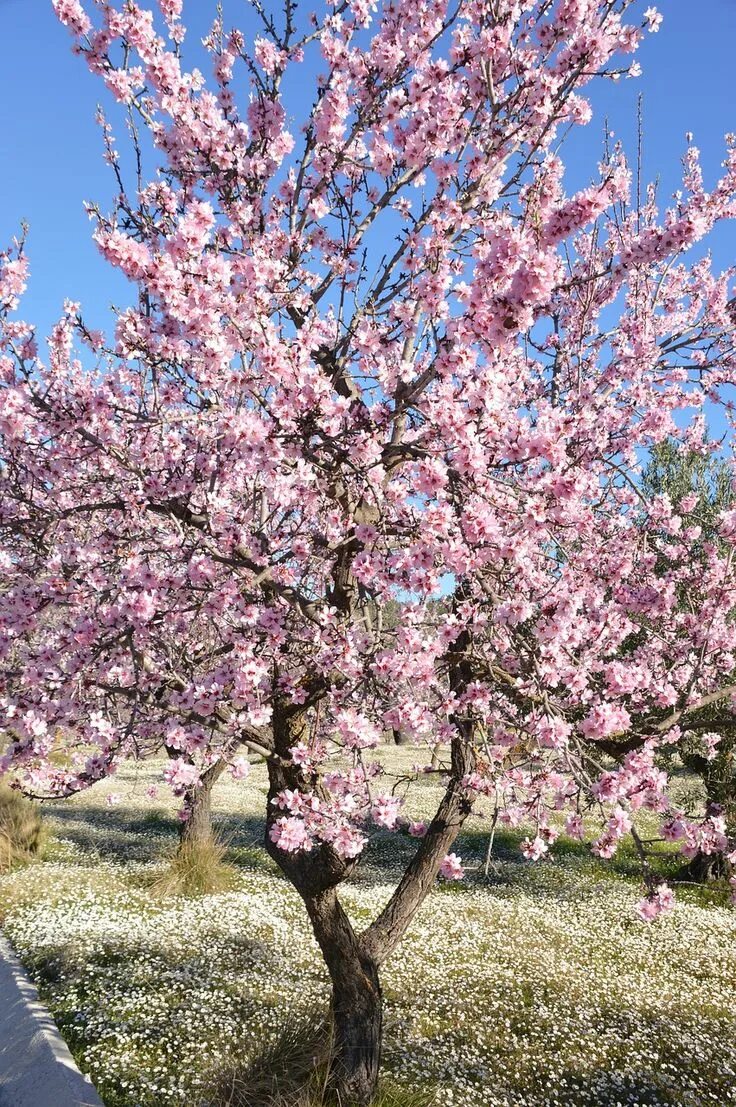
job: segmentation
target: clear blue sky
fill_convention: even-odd
[[[45,332],[57,316],[64,298],[81,300],[86,318],[95,326],[110,322],[105,309],[112,301],[122,305],[130,299],[130,288],[103,263],[91,241],[91,227],[81,204],[84,199],[99,200],[104,207],[112,191],[111,173],[102,161],[100,135],[94,120],[96,102],[106,103],[106,90],[70,50],[71,36],[57,23],[49,0],[0,0],[0,103],[4,106],[0,135],[0,244],[9,242],[23,218],[30,224],[29,250],[33,276],[23,312]],[[736,130],[736,90],[733,59],[736,40],[736,0],[663,0],[657,5],[666,18],[659,34],[648,35],[639,56],[644,70],[642,78],[601,86],[594,96],[595,118],[566,148],[571,181],[576,187],[590,178],[600,154],[603,116],[634,155],[637,92],[643,92],[645,121],[644,162],[645,177],[660,177],[663,196],[676,189],[685,132],[692,131],[701,150],[708,180],[714,180],[723,152],[723,133]],[[185,20],[196,42],[214,15],[214,0],[185,0]],[[729,227],[711,245],[720,265],[736,262],[736,233]],[[230,1],[225,14],[252,27],[245,0]],[[309,7],[318,6],[320,0],[306,0]]]

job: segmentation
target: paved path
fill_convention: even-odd
[[[104,1107],[90,1081],[77,1067],[50,1014],[40,1001],[37,991],[5,939],[0,935],[0,1107]]]

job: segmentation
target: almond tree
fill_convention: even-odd
[[[665,495],[689,528],[695,541],[688,545],[688,559],[708,565],[713,546],[724,545],[719,533],[725,512],[733,507],[734,499],[731,465],[719,457],[718,443],[705,440],[682,449],[667,441],[654,448],[642,480],[642,488],[646,495]],[[729,704],[719,700],[688,716],[678,747],[680,759],[688,770],[701,778],[709,817],[717,822],[722,833],[733,836],[736,825],[736,743],[734,739],[734,716]],[[705,842],[705,850],[700,851],[697,838],[684,846],[687,861],[682,871],[682,878],[706,882],[730,874],[730,866],[722,852],[713,849],[711,842]],[[682,590],[679,597],[679,604],[691,612],[701,607],[700,594]],[[700,576],[696,572],[693,583],[698,588]],[[733,684],[733,674],[727,680]]]
[[[505,821],[534,825],[522,849],[532,859],[547,853],[560,828],[582,835],[587,812],[605,821],[593,849],[609,857],[644,807],[659,813],[667,835],[731,848],[712,819],[685,822],[671,807],[656,755],[691,714],[714,702],[729,706],[736,518],[727,511],[704,565],[687,559],[696,536],[662,495],[642,505],[640,464],[653,444],[702,436],[702,418],[726,401],[735,375],[730,280],[688,251],[736,207],[736,151],[728,144],[723,178],[707,191],[693,146],[687,150],[683,191],[662,215],[651,196],[630,207],[630,176],[622,151],[609,150],[589,187],[568,196],[559,149],[563,134],[591,119],[584,86],[637,71],[630,55],[661,17],[626,0],[387,0],[339,0],[318,16],[254,5],[262,29],[252,43],[217,18],[205,43],[214,74],[186,69],[181,0],[162,0],[158,15],[130,3],[53,1],[80,54],[127,112],[134,155],[131,181],[107,123],[102,126],[119,193],[111,213],[91,206],[99,249],[137,288],[137,304],[117,313],[113,337],[91,332],[78,305],[68,302],[42,356],[31,325],[15,317],[28,262],[22,241],[5,254],[0,277],[0,520],[5,578],[0,616],[4,726],[11,738],[2,765],[28,793],[62,796],[108,776],[138,742],[161,741],[173,752],[165,777],[182,794],[222,759],[263,756],[269,772],[265,846],[302,897],[332,981],[333,1087],[340,1104],[365,1107],[377,1087],[382,1033],[380,966],[396,948],[437,877],[463,876],[453,842],[472,809],[490,800]],[[376,829],[413,833],[417,849],[379,916],[359,932],[338,898]],[[388,785],[370,753],[386,728],[443,751],[444,794],[429,826],[410,821],[412,794]],[[671,892],[649,878],[644,919],[671,905]],[[682,611],[676,595],[697,571],[699,609]],[[606,760],[608,743],[632,742],[621,763]]]

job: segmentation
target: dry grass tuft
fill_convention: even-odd
[[[0,784],[0,873],[7,872],[16,865],[29,862],[38,854],[44,841],[45,833],[40,812],[35,804],[5,784]]]
[[[255,1059],[245,1064],[234,1059],[229,1069],[219,1072],[207,1102],[207,1107],[307,1107],[317,1103],[327,1076],[330,1044],[329,1030],[326,1021],[316,1019],[306,1023],[295,1021],[285,1023],[279,1038],[269,1046]]]
[[[237,873],[233,867],[225,863],[227,845],[213,835],[208,839],[181,843],[172,857],[168,869],[154,881],[151,888],[152,894],[164,897],[176,895],[194,896],[220,893],[231,889],[236,881]]]

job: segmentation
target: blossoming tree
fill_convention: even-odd
[[[711,548],[725,541],[719,537],[723,515],[735,504],[731,465],[717,456],[717,443],[701,442],[695,450],[684,450],[667,441],[650,450],[650,460],[642,476],[642,489],[647,496],[665,493],[671,502],[677,502],[684,525],[691,527],[697,540],[690,546],[688,557],[706,562],[711,557]],[[688,715],[677,750],[684,766],[701,778],[708,812],[718,820],[720,832],[732,836],[736,830],[736,744],[734,740],[734,715],[727,702],[716,700]],[[702,851],[697,847],[697,839],[686,844],[684,850],[688,858],[681,875],[690,880],[705,881],[729,875],[731,868],[728,857],[707,841]],[[680,591],[679,604],[693,609],[700,607],[700,592],[693,596],[686,591]],[[670,567],[664,559],[661,564],[665,571]]]
[[[171,754],[166,779],[182,794],[222,760],[243,776],[248,754],[267,762],[266,847],[303,899],[333,984],[334,1087],[342,1105],[368,1105],[377,1084],[381,1043],[380,966],[396,947],[437,876],[462,877],[453,842],[473,807],[490,801],[503,820],[534,826],[522,849],[530,859],[547,854],[561,828],[581,836],[589,811],[603,828],[592,848],[608,858],[644,807],[660,815],[665,834],[694,849],[730,849],[721,825],[674,809],[656,755],[704,705],[731,706],[736,511],[724,511],[705,559],[687,556],[698,536],[684,506],[660,494],[642,503],[640,470],[649,448],[667,438],[691,449],[710,411],[731,420],[728,392],[735,375],[730,279],[688,250],[736,210],[736,150],[729,143],[722,178],[708,191],[690,145],[682,192],[662,215],[652,193],[632,206],[623,152],[608,151],[590,186],[568,195],[558,146],[566,130],[589,122],[588,82],[637,72],[630,55],[661,17],[626,0],[338,0],[318,17],[254,4],[261,28],[252,43],[217,19],[205,43],[214,75],[186,69],[181,0],[162,0],[157,14],[129,2],[53,0],[81,55],[127,112],[135,154],[131,181],[107,123],[102,125],[119,192],[112,213],[91,207],[100,252],[135,285],[136,304],[117,313],[113,337],[93,332],[70,301],[41,354],[31,325],[15,316],[28,268],[22,241],[4,255],[0,272],[0,526],[4,538],[1,624],[3,724],[10,741],[1,767],[35,795],[65,795],[103,778],[140,743],[163,741]],[[417,849],[380,915],[358,932],[337,895],[367,847],[372,827],[413,834]],[[370,753],[388,728],[440,749],[445,793],[428,826],[411,821],[411,794],[388,785]],[[670,890],[651,882],[640,913],[651,919],[671,903]]]

